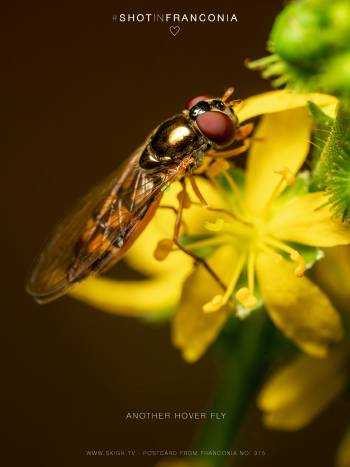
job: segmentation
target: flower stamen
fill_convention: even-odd
[[[245,308],[254,308],[257,304],[257,299],[248,287],[242,287],[236,292],[235,297]]]
[[[294,175],[291,171],[291,170],[286,167],[286,166],[282,166],[277,168],[273,171],[277,174],[280,174],[282,177],[282,181],[285,181],[289,186],[294,184],[296,180]]]
[[[156,260],[161,261],[165,260],[173,249],[173,240],[171,239],[161,239],[158,243],[154,252],[154,256]]]
[[[245,308],[253,308],[257,305],[258,301],[254,294],[255,282],[255,264],[256,254],[254,250],[249,253],[247,264],[247,271],[248,287],[242,287],[236,292],[235,297]]]
[[[236,196],[235,203],[232,203],[232,199],[229,198],[230,206],[230,210],[233,216],[240,222],[244,224],[249,224],[245,219],[245,210],[243,204],[244,204],[242,195],[241,191],[233,179],[226,170],[221,172],[222,175],[226,180],[230,188],[231,193],[232,193]],[[212,182],[223,195],[227,197],[228,195],[227,193],[218,182],[216,178],[212,176],[207,173],[207,174]]]
[[[264,244],[265,243],[260,242],[259,245],[259,249],[264,252],[268,254],[273,256],[276,262],[276,264],[280,263],[280,260],[281,262],[283,258],[281,254],[276,252],[274,249]]]
[[[303,277],[306,269],[305,261],[303,257],[296,251],[295,251],[290,254],[290,258],[299,265],[297,267],[295,270],[295,273],[297,277]]]
[[[233,179],[227,172],[223,172],[223,176],[224,176],[231,189],[234,193],[236,195],[237,199],[238,202],[241,203],[243,202],[241,190],[238,187],[236,183]]]
[[[252,294],[253,294],[255,285],[255,251],[251,251],[249,255],[247,267],[248,283],[248,287]]]
[[[276,167],[274,170],[275,173],[281,175],[281,178],[279,182],[274,189],[270,197],[269,201],[266,205],[266,211],[270,206],[271,204],[278,195],[280,194],[282,186],[284,182],[289,186],[293,185],[295,183],[296,179],[294,175],[290,169],[288,167],[284,166],[279,166],[281,167]]]
[[[206,313],[212,313],[217,311],[224,306],[225,302],[224,301],[224,296],[220,294],[215,296],[214,296],[211,301],[203,305],[203,311]]]
[[[229,301],[233,293],[235,286],[240,275],[245,261],[245,257],[243,254],[238,260],[235,267],[229,283],[224,294],[215,295],[210,301],[203,305],[203,311],[206,313],[210,313],[218,311]]]
[[[285,252],[289,254],[290,258],[293,262],[297,263],[297,266],[294,272],[297,277],[303,277],[306,269],[306,266],[305,261],[303,257],[298,251],[286,244],[270,237],[265,240],[268,244],[277,248],[280,250]]]
[[[209,177],[214,177],[226,171],[230,168],[230,164],[225,159],[221,158],[216,160],[208,167],[206,171],[206,175]]]

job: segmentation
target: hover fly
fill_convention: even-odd
[[[160,124],[122,166],[80,200],[72,211],[57,227],[38,259],[27,285],[27,291],[40,303],[48,302],[64,294],[73,285],[95,273],[105,271],[122,258],[153,217],[160,203],[164,190],[173,182],[179,180],[182,184],[182,189],[174,227],[174,244],[203,263],[212,275],[219,281],[215,274],[204,261],[185,249],[178,241],[183,210],[186,202],[186,178],[190,181],[197,197],[202,204],[206,203],[195,182],[195,174],[202,167],[204,158],[211,160],[236,156],[248,148],[248,136],[252,129],[252,124],[240,126],[233,108],[238,101],[229,99],[234,90],[230,87],[220,99],[207,96],[199,96],[191,99],[187,102],[183,111]],[[237,140],[243,143],[237,145]]]

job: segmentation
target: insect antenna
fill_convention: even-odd
[[[234,93],[234,87],[229,87],[225,92],[221,99],[222,102],[225,103],[226,103],[226,102]]]

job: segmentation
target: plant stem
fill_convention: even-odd
[[[205,451],[226,451],[232,449],[243,420],[261,382],[270,359],[272,338],[274,331],[273,326],[267,317],[264,309],[254,313],[247,319],[241,322],[234,332],[224,332],[221,338],[219,381],[211,412],[226,413],[224,420],[208,420],[204,426],[197,440],[196,448],[208,466],[223,467],[230,457],[223,455],[206,455]]]

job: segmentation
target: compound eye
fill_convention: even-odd
[[[202,95],[204,96],[200,96],[194,97],[190,99],[186,102],[185,107],[188,111],[198,103],[205,100],[212,99],[212,96],[208,96]]]
[[[235,134],[235,128],[234,124],[230,118],[224,113],[215,111],[206,112],[198,116],[196,121],[199,128],[204,135],[210,140],[219,146],[223,146],[227,145],[232,142]]]

